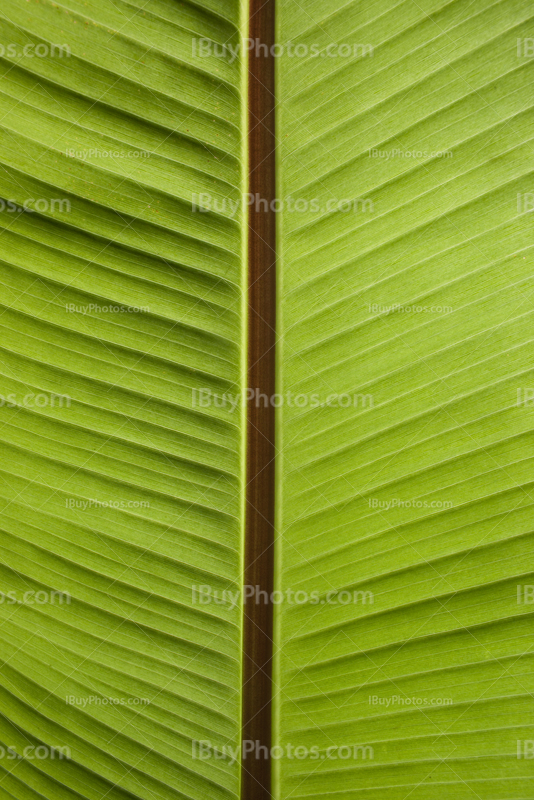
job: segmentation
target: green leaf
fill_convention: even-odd
[[[278,0],[278,36],[285,53],[278,59],[279,213],[279,392],[285,400],[278,413],[278,509],[277,586],[285,601],[276,607],[275,746],[275,798],[356,800],[521,799],[532,797],[532,714],[532,468],[532,344],[532,184],[532,7],[525,2],[355,2]]]
[[[274,800],[338,797],[342,800],[527,800],[532,797],[532,613],[534,597],[532,566],[532,222],[532,9],[523,0],[434,2],[278,0],[278,196],[278,444],[274,724]],[[0,541],[0,800],[231,800],[240,796],[242,676],[245,444],[246,307],[247,73],[242,42],[250,9],[244,0],[3,0],[0,16],[0,276],[3,286],[0,320]]]
[[[0,11],[0,198],[0,268],[2,284],[0,398],[0,538],[0,642],[4,661],[0,674],[0,798],[89,798],[231,799],[239,796],[239,759],[199,759],[194,742],[208,740],[213,748],[240,746],[242,605],[201,604],[195,586],[238,592],[242,581],[244,456],[243,409],[209,403],[209,398],[243,390],[245,359],[246,226],[240,209],[233,215],[222,201],[237,201],[245,189],[245,60],[200,55],[194,46],[202,39],[218,45],[240,41],[247,11],[242,1],[83,0],[5,0]],[[194,213],[201,194],[210,196],[214,210]]]

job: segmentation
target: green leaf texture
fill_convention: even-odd
[[[91,800],[236,798],[239,793],[239,762],[193,758],[193,742],[206,739],[216,748],[239,744],[241,697],[241,606],[198,604],[194,586],[237,590],[242,580],[244,437],[242,411],[195,403],[193,392],[203,388],[215,395],[242,389],[244,370],[245,228],[241,213],[231,214],[222,203],[207,213],[194,213],[195,194],[236,201],[245,187],[245,72],[242,58],[201,57],[193,47],[199,38],[221,46],[240,39],[246,17],[244,0],[60,0],[3,0],[0,12],[0,198],[1,339],[0,594],[0,800]]]
[[[532,592],[533,517],[532,399],[532,346],[533,202],[533,7],[524,0],[411,1],[278,0],[278,39],[285,51],[278,61],[279,194],[285,205],[279,217],[279,389],[285,404],[279,409],[277,587],[285,594],[276,616],[275,744],[283,748],[275,766],[275,799],[404,800],[525,800],[534,796],[534,762],[523,757],[534,740]],[[326,204],[353,201],[349,212]]]

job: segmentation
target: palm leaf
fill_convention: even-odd
[[[241,605],[199,605],[193,586],[206,584],[218,591],[240,589],[243,533],[243,411],[195,404],[193,393],[203,388],[217,395],[242,389],[244,357],[244,224],[241,212],[192,213],[196,194],[236,201],[244,190],[244,59],[200,58],[193,46],[200,37],[220,45],[240,40],[245,4],[228,0],[174,3],[107,0],[24,3],[6,0],[0,11],[2,49],[0,111],[1,274],[3,283],[0,433],[3,454],[0,487],[2,544],[0,634],[4,663],[0,672],[1,718],[0,798],[231,798],[239,795],[239,761],[194,758],[194,741],[209,740],[213,748],[239,745],[241,694]],[[26,748],[67,748],[71,758],[19,757]]]
[[[391,3],[278,0],[278,71],[279,293],[278,530],[276,582],[284,602],[275,609],[275,798],[414,799],[526,800],[532,796],[532,534],[531,243],[532,11],[525,2]],[[199,603],[198,585],[237,597],[242,580],[244,521],[244,409],[228,403],[200,405],[198,392],[236,397],[245,383],[245,170],[245,59],[198,52],[199,39],[223,50],[244,35],[246,6],[234,0],[185,2],[4,0],[0,14],[0,138],[0,268],[3,285],[0,399],[1,642],[0,800],[238,797],[243,644],[241,603]],[[197,742],[209,741],[209,758],[200,760]],[[211,210],[195,214],[201,196],[209,197]]]
[[[286,401],[278,416],[278,588],[286,599],[276,610],[275,742],[285,753],[275,761],[275,797],[410,800],[532,797],[532,762],[522,758],[533,738],[532,604],[520,602],[532,580],[532,410],[523,389],[532,385],[532,221],[526,212],[532,205],[532,59],[528,58],[533,9],[525,2],[393,3],[278,0],[279,43],[287,49],[278,62],[279,192],[286,205],[279,217],[279,391]],[[352,211],[327,210],[327,202],[352,201]],[[324,55],[331,43],[345,45],[345,57]],[[288,55],[289,42],[303,57]]]

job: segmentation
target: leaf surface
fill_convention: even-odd
[[[242,580],[244,453],[243,411],[201,402],[200,389],[212,397],[243,390],[245,355],[245,224],[241,213],[227,210],[243,194],[245,177],[244,60],[198,55],[199,39],[220,46],[240,40],[246,5],[236,0],[185,2],[118,0],[4,1],[1,8],[0,115],[0,224],[2,303],[0,440],[1,642],[0,797],[32,800],[43,798],[231,799],[239,796],[239,761],[195,758],[195,741],[208,740],[213,748],[240,746],[242,604],[201,604],[195,586],[238,592]],[[211,196],[213,210],[194,214],[202,194]]]
[[[532,738],[532,607],[523,588],[532,584],[532,403],[524,389],[532,385],[532,188],[533,66],[526,43],[532,29],[532,8],[525,2],[355,2],[278,0],[278,40],[285,53],[278,59],[279,213],[279,360],[278,464],[277,587],[284,599],[276,608],[275,744],[282,748],[275,763],[276,800],[333,797],[348,800],[524,799],[532,796],[532,762],[522,757]]]

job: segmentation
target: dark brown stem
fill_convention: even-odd
[[[245,550],[245,586],[258,587],[270,597],[273,590],[274,494],[274,408],[271,402],[258,401],[259,393],[271,398],[275,391],[275,308],[276,224],[272,203],[275,197],[274,61],[271,50],[275,35],[274,22],[275,0],[251,0],[249,37],[256,43],[267,45],[267,55],[264,47],[254,46],[249,52],[249,192],[255,197],[249,209],[249,327],[248,386],[255,391],[255,397],[248,404],[246,545]],[[265,594],[246,598],[244,624],[244,660],[243,738],[271,750],[271,675],[273,615],[271,602],[264,603]],[[242,800],[268,800],[271,796],[270,761],[264,749],[255,750],[243,759]]]

